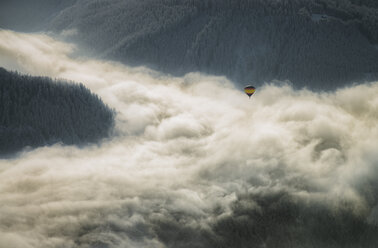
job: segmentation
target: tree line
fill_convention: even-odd
[[[92,93],[83,84],[79,84],[62,80],[56,80],[45,77],[34,77],[26,75],[22,75],[16,72],[10,72],[0,67],[0,154],[5,154],[17,151],[25,147],[36,147],[46,145],[50,145],[58,142],[69,145],[76,144],[84,144],[98,141],[103,138],[108,137],[114,124],[114,111],[104,104],[98,96]]]

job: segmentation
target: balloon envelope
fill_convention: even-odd
[[[255,87],[250,85],[248,87],[247,85],[244,89],[245,93],[250,97],[254,94],[255,90]]]

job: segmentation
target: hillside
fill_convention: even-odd
[[[34,147],[53,144],[59,142],[69,145],[76,144],[84,144],[90,142],[96,142],[103,138],[108,136],[113,126],[114,120],[114,112],[106,106],[97,95],[92,94],[88,89],[81,84],[74,84],[43,77],[33,77],[19,74],[15,72],[9,72],[0,67],[0,154],[5,154],[15,152],[27,146]]]
[[[134,66],[145,65],[158,70],[176,75],[181,75],[193,71],[199,71],[211,74],[224,75],[241,84],[252,82],[258,85],[271,80],[290,80],[297,87],[305,86],[316,89],[332,89],[349,83],[378,80],[378,11],[376,2],[367,0],[315,0],[311,1],[299,0],[284,0],[280,1],[270,0],[196,0],[188,1],[166,0],[123,1],[117,0],[107,0],[95,1],[83,0],[62,11],[49,23],[46,29],[58,33],[65,31],[72,34],[69,39],[87,48],[92,55],[114,59]]]
[[[34,1],[26,0],[1,0],[0,5],[0,28],[11,29],[17,31],[28,31],[26,32],[41,30],[42,26],[49,22],[54,16],[64,9],[74,4],[77,0],[32,0]]]

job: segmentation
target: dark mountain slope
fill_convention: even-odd
[[[40,30],[42,26],[46,24],[53,16],[69,6],[73,5],[77,0],[63,0],[65,1],[57,0],[0,0],[0,28],[4,28],[19,31],[29,31]]]
[[[77,34],[72,39],[88,48],[93,54],[121,61],[134,66],[146,65],[159,70],[177,75],[193,71],[200,71],[212,74],[225,75],[241,84],[252,82],[257,84],[275,79],[292,81],[294,85],[322,89],[331,89],[347,83],[378,79],[378,50],[375,45],[378,41],[378,10],[374,1],[315,0],[311,1],[299,0],[237,0],[194,0],[188,1],[166,0],[152,0],[134,1],[107,0],[97,1],[82,0],[58,14],[49,25],[48,29],[57,32],[69,29],[78,29]]]
[[[93,94],[81,84],[75,84],[58,81],[43,77],[34,77],[22,75],[14,72],[8,72],[0,67],[0,154],[5,154],[14,152],[19,150],[26,146],[36,147],[61,142],[65,144],[84,144],[90,142],[96,142],[102,138],[107,137],[113,126],[114,122],[114,113],[100,100],[98,96]]]

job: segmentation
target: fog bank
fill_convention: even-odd
[[[24,34],[0,30],[0,66],[34,75],[43,75],[82,82],[117,112],[115,137],[99,145],[82,148],[56,145],[25,152],[16,158],[0,160],[0,247],[278,247],[372,247],[377,243],[378,219],[377,211],[378,145],[378,99],[378,83],[354,86],[327,93],[318,93],[305,90],[293,90],[289,85],[265,85],[259,88],[251,99],[224,78],[190,74],[183,77],[171,77],[143,68],[132,69],[117,63],[73,57],[74,46],[57,41],[43,34]]]

